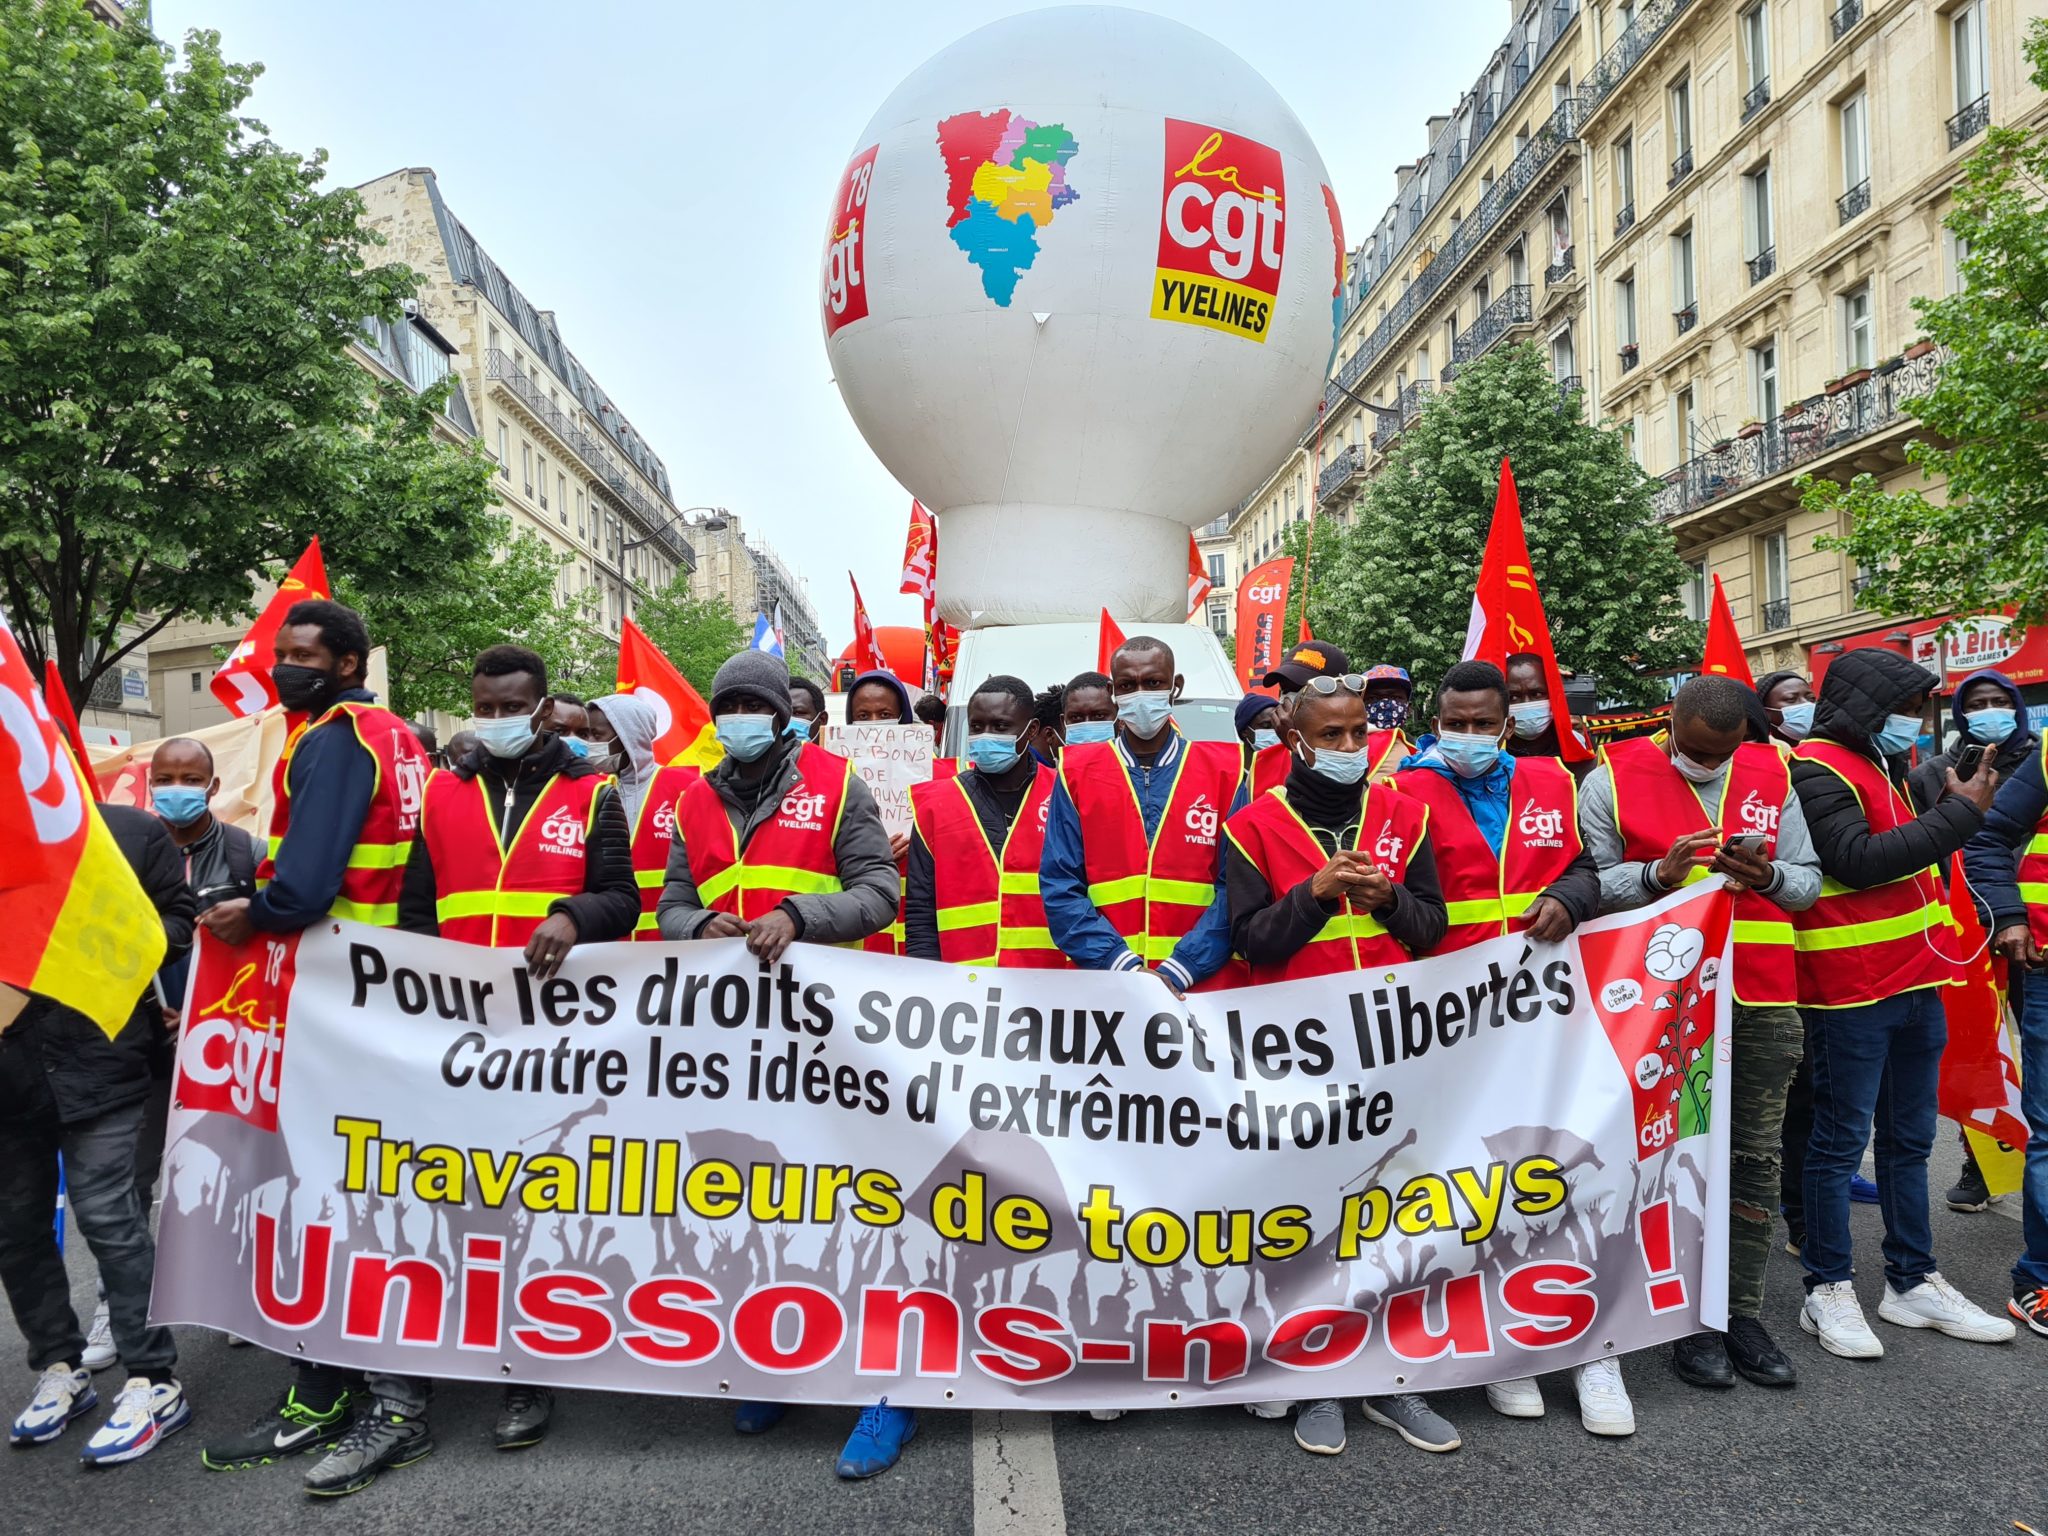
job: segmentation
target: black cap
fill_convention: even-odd
[[[1261,683],[1268,686],[1279,685],[1286,692],[1298,691],[1314,676],[1342,676],[1351,670],[1346,652],[1334,645],[1320,640],[1307,640],[1299,643],[1290,648],[1280,663],[1266,673]]]

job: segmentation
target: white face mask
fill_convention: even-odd
[[[1672,765],[1682,777],[1695,784],[1703,784],[1711,782],[1722,774],[1726,765],[1709,766],[1698,763],[1674,747],[1671,756]]]

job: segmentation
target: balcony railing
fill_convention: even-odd
[[[1453,361],[1462,367],[1486,353],[1512,328],[1533,323],[1532,292],[1528,284],[1519,284],[1506,289],[1458,339],[1453,348]]]
[[[1866,178],[1837,198],[1838,223],[1845,224],[1869,209],[1871,201],[1870,181]]]
[[[578,426],[556,402],[546,397],[539,382],[528,372],[517,367],[511,357],[501,350],[490,350],[486,358],[486,379],[504,384],[519,401],[559,441],[577,455],[614,496],[634,512],[656,542],[689,571],[697,565],[693,549],[675,528],[674,513],[646,498],[596,435]]]
[[[1767,632],[1789,627],[1791,607],[1789,598],[1765,600],[1760,605],[1761,628]]]
[[[1758,81],[1744,96],[1742,102],[1742,118],[1745,122],[1770,101],[1771,97],[1770,81],[1768,75]]]
[[[1673,314],[1677,335],[1684,335],[1696,326],[1698,319],[1698,306],[1696,301]]]
[[[1340,383],[1354,386],[1414,320],[1424,314],[1465,262],[1494,233],[1530,186],[1577,135],[1577,98],[1567,98],[1532,137],[1474,209],[1420,273],[1338,373]],[[1342,396],[1335,384],[1326,389],[1325,404],[1333,410]]]
[[[1337,454],[1318,476],[1316,495],[1319,505],[1342,490],[1356,477],[1362,477],[1366,472],[1367,450],[1361,445],[1348,445]]]
[[[1557,381],[1560,409],[1568,404],[1572,396],[1583,392],[1583,379],[1574,373],[1561,378]]]
[[[1546,286],[1555,286],[1572,276],[1575,271],[1575,247],[1568,247],[1546,268],[1545,277]]]
[[[1746,260],[1751,285],[1759,283],[1772,275],[1775,269],[1775,248],[1772,244]]]
[[[1831,14],[1831,30],[1832,40],[1838,41],[1857,25],[1863,14],[1863,0],[1843,0]]]
[[[1374,432],[1373,445],[1376,450],[1386,451],[1406,428],[1420,418],[1425,400],[1435,392],[1432,381],[1424,379],[1413,382],[1400,391],[1391,406],[1383,409]]]
[[[1619,351],[1620,370],[1625,373],[1634,369],[1640,363],[1640,344],[1631,342],[1623,345]]]
[[[1651,0],[1637,12],[1635,19],[1595,65],[1582,86],[1579,96],[1583,119],[1590,117],[1687,8],[1691,0]]]
[[[1635,210],[1632,200],[1623,205],[1617,213],[1615,221],[1615,234],[1617,238],[1626,233],[1635,223]]]
[[[1667,188],[1674,188],[1682,181],[1691,174],[1694,168],[1694,152],[1691,146],[1687,146],[1672,162]]]
[[[1952,151],[1984,131],[1990,121],[1990,101],[1988,92],[1967,105],[1947,121],[1949,147]]]
[[[1673,470],[1655,495],[1658,517],[1666,520],[1698,510],[1897,424],[1906,414],[1906,403],[1931,391],[1948,354],[1938,349],[1833,394],[1818,396],[1794,406],[1741,437],[1716,446]]]

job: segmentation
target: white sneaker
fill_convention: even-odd
[[[1846,1359],[1877,1359],[1884,1354],[1883,1345],[1868,1327],[1850,1281],[1820,1284],[1809,1290],[1798,1316],[1803,1331],[1818,1338],[1824,1350]]]
[[[11,1444],[21,1446],[44,1443],[60,1436],[71,1421],[97,1406],[98,1398],[87,1371],[61,1363],[46,1368],[41,1374],[30,1403],[14,1421],[10,1433]]]
[[[1626,1437],[1635,1434],[1636,1425],[1631,1402],[1624,1385],[1618,1358],[1605,1357],[1574,1368],[1572,1374],[1583,1426],[1591,1434],[1608,1437]]]
[[[1506,1417],[1528,1419],[1543,1418],[1545,1411],[1545,1403],[1535,1378],[1517,1378],[1505,1381],[1487,1384],[1485,1389],[1488,1402],[1494,1411]]]
[[[1246,1412],[1253,1417],[1262,1420],[1272,1420],[1283,1419],[1287,1417],[1293,1405],[1292,1400],[1248,1402],[1243,1405]]]
[[[1921,1284],[1899,1294],[1887,1283],[1878,1311],[1881,1319],[1902,1327],[1931,1328],[1954,1338],[1976,1342],[1998,1343],[2013,1340],[2017,1334],[2013,1322],[1980,1309],[1937,1272],[1930,1272]]]
[[[143,1376],[129,1377],[109,1417],[81,1449],[81,1461],[92,1465],[105,1466],[136,1460],[152,1451],[165,1438],[187,1426],[192,1416],[191,1408],[176,1380],[155,1385]]]
[[[97,1372],[114,1364],[119,1356],[112,1335],[109,1310],[106,1302],[101,1299],[96,1308],[88,1333],[86,1345],[81,1358],[81,1365],[89,1372]]]
[[[1111,1422],[1124,1417],[1128,1410],[1118,1409],[1092,1409],[1087,1412],[1090,1419],[1099,1422]]]

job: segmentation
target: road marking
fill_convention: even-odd
[[[1067,1531],[1050,1414],[1015,1411],[976,1411],[973,1415],[974,1536],[1064,1536]]]

